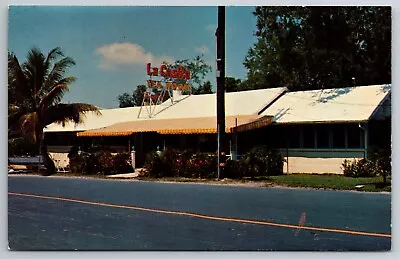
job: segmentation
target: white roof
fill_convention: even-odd
[[[175,102],[172,106],[170,99],[160,105],[152,106],[154,116],[149,118],[147,109],[151,108],[145,105],[140,112],[140,117],[138,118],[139,112],[141,107],[117,108],[100,110],[102,115],[98,116],[91,112],[87,113],[83,123],[76,125],[73,123],[66,123],[65,127],[59,124],[54,123],[45,127],[45,132],[74,131],[82,131],[106,127],[117,123],[147,119],[162,119],[183,118],[206,117],[216,116],[216,94],[207,94],[203,95],[183,95],[175,97]],[[286,88],[275,88],[271,89],[265,89],[227,93],[225,95],[225,102],[226,116],[237,115],[249,115],[258,114],[259,111],[286,90]]]
[[[367,121],[389,93],[391,89],[391,85],[373,85],[368,86],[309,91],[287,92],[263,112],[261,115],[273,115],[275,123],[296,123],[319,122]]]
[[[140,107],[130,107],[128,108],[124,108],[106,109],[100,110],[103,115],[97,115],[93,112],[89,112],[85,114],[84,122],[76,125],[72,122],[67,122],[64,128],[61,124],[54,123],[47,126],[44,131],[46,132],[61,131],[82,131],[92,129],[105,127],[116,123],[133,120],[137,118]]]
[[[230,92],[225,94],[225,116],[242,115],[256,115],[266,106],[272,101],[285,91],[288,90],[285,88],[273,88],[269,89],[264,89],[235,92]],[[208,117],[216,116],[216,94],[191,95],[161,112],[154,117],[160,119],[181,118]]]

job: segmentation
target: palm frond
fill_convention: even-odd
[[[53,49],[48,53],[45,63],[45,67],[47,71],[48,71],[52,62],[59,57],[64,57],[64,55],[60,47],[57,47]],[[47,74],[46,76],[48,76]]]
[[[59,103],[63,97],[65,93],[69,91],[68,82],[72,81],[74,80],[70,80],[66,79],[59,84],[55,86],[41,98],[41,100],[39,104],[39,110],[43,113],[44,113],[47,107],[54,105]]]
[[[23,65],[25,75],[30,85],[31,94],[36,104],[38,101],[38,94],[43,85],[45,76],[47,72],[45,68],[45,57],[38,48],[32,48],[28,53],[26,62]]]
[[[73,103],[71,104],[59,104],[49,107],[46,112],[46,116],[44,116],[44,127],[54,122],[64,124],[65,126],[65,122],[72,121],[76,124],[82,123],[86,113],[89,112],[93,112],[97,115],[101,115],[101,113],[97,107],[93,105],[84,103]]]
[[[44,83],[43,89],[41,93],[42,95],[44,94],[52,88],[50,87],[57,85],[64,77],[65,72],[66,73],[67,69],[73,65],[75,65],[75,61],[71,58],[69,57],[65,57],[56,63],[55,63],[51,71],[48,75]]]
[[[28,99],[30,95],[30,90],[28,82],[23,70],[23,69],[19,62],[17,58],[13,53],[9,53],[8,58],[8,84],[9,96],[10,94],[9,99],[16,99],[10,101],[17,101],[25,99]]]
[[[36,142],[37,138],[37,133],[43,129],[40,124],[39,115],[35,112],[31,112],[33,113],[27,113],[21,116],[18,123],[20,127],[20,129],[23,135],[32,137],[34,142]]]

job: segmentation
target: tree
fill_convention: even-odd
[[[119,106],[120,108],[129,107],[135,106],[135,103],[132,96],[127,93],[123,93],[117,97],[119,102]]]
[[[141,106],[143,101],[144,95],[144,94],[146,91],[146,86],[144,85],[138,85],[131,95],[128,93],[124,93],[118,96],[117,98],[119,102],[119,107],[121,108],[128,107]]]
[[[67,104],[61,103],[62,98],[69,89],[69,85],[77,79],[74,77],[65,77],[68,68],[76,63],[69,57],[65,57],[61,49],[57,47],[51,50],[46,57],[38,48],[33,48],[28,52],[27,59],[24,63],[20,64],[17,58],[13,53],[9,53],[8,58],[8,68],[9,112],[8,116],[9,134],[9,139],[11,131],[11,137],[24,136],[29,138],[40,147],[39,152],[42,156],[44,165],[46,168],[46,175],[52,175],[55,171],[55,166],[48,154],[44,139],[44,135],[43,130],[45,126],[54,123],[60,123],[64,125],[68,120],[78,124],[83,121],[85,113],[91,111],[97,114],[101,114],[97,107],[93,105],[84,103],[75,103]]]
[[[191,60],[187,59],[174,61],[175,64],[167,65],[172,68],[176,68],[180,66],[188,69],[191,73],[191,77],[190,81],[192,86],[192,94],[212,93],[211,92],[203,90],[211,85],[210,81],[203,83],[205,77],[211,70],[211,66],[207,64],[204,59],[204,55],[198,55]],[[180,79],[176,79],[175,82],[182,83]]]
[[[391,83],[391,7],[334,7],[256,7],[254,14],[257,18],[257,30],[255,34],[257,41],[249,50],[243,65],[248,69],[246,87],[257,88],[287,87],[292,90],[322,89],[363,85]]]
[[[202,54],[201,56],[197,56],[191,60],[187,59],[179,60],[175,61],[173,64],[169,64],[163,63],[169,68],[175,69],[179,67],[183,67],[187,69],[191,72],[191,78],[190,82],[192,86],[191,93],[194,94],[208,94],[212,93],[212,87],[211,82],[207,81],[203,83],[205,77],[211,70],[211,66],[206,63]],[[119,108],[136,106],[141,106],[146,89],[146,85],[138,85],[132,95],[128,93],[124,93],[118,96]],[[179,83],[186,83],[186,80],[182,79],[169,79],[174,82]],[[161,95],[161,89],[153,89],[152,91],[157,95]],[[169,98],[169,94],[165,94],[162,102]]]
[[[212,90],[211,82],[210,81],[206,81],[205,83],[200,85],[198,88],[194,88],[192,91],[192,94],[209,94],[213,93]]]
[[[242,81],[240,79],[236,79],[232,77],[225,77],[225,91],[228,92],[234,92],[241,91],[242,85]]]
[[[138,85],[133,93],[132,99],[135,106],[141,106],[143,101],[144,95],[144,94],[146,91],[146,86],[144,85]]]

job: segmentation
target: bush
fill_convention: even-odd
[[[242,167],[244,171],[244,176],[254,177],[257,176],[268,176],[279,175],[283,174],[283,166],[284,158],[278,150],[270,149],[264,146],[260,146],[254,148],[249,152],[244,155],[240,160],[240,163],[242,163]]]
[[[32,141],[32,139],[25,137],[21,137],[17,138],[13,138],[8,140],[8,155],[9,157],[18,156],[23,156],[29,154],[27,155],[35,156],[39,154],[39,148],[37,144]]]
[[[95,166],[95,170],[97,174],[108,175],[116,171],[114,169],[113,157],[111,153],[109,152],[100,152],[94,154],[94,160],[92,161],[95,165],[97,161],[97,166]]]
[[[154,152],[148,153],[146,157],[145,166],[147,169],[147,176],[158,178],[161,177],[177,177],[200,178],[212,178],[216,176],[217,164],[216,156],[211,154],[201,153],[193,154],[190,150],[182,151],[182,152],[172,149],[168,149],[160,153]]]
[[[352,162],[346,159],[345,159],[343,163],[342,164],[343,173],[345,176],[352,177],[373,177],[377,176],[377,173],[375,161],[366,159],[360,159],[357,161],[354,159]]]
[[[148,153],[146,156],[144,167],[147,169],[145,176],[153,177],[158,178],[163,176],[164,175],[163,172],[165,168],[162,160],[160,154],[159,154],[155,151]]]
[[[152,152],[146,155],[145,167],[147,168],[147,176],[158,178],[161,177],[176,177],[199,178],[217,178],[217,158],[216,154],[202,153],[198,153],[194,154],[190,151],[179,151],[172,149],[168,149],[162,152]],[[263,147],[259,147],[246,154],[241,160],[237,161],[228,160],[224,172],[224,177],[235,178],[240,178],[244,176],[266,176],[283,174],[283,158],[279,151],[274,150]]]
[[[114,171],[118,173],[128,173],[133,172],[131,157],[131,154],[128,152],[124,152],[126,153],[119,153],[113,156],[113,159]]]
[[[203,153],[197,153],[199,154],[194,154],[187,162],[186,170],[189,175],[189,177],[198,178],[216,178],[217,164],[217,159],[216,155],[214,155]]]
[[[90,175],[95,174],[107,175],[115,173],[128,173],[133,171],[131,164],[130,157],[130,153],[121,153],[113,155],[109,152],[105,152],[101,151],[103,152],[91,153],[83,152],[80,154],[74,152],[70,152],[69,157],[70,161],[69,168],[71,173],[76,174]]]
[[[353,163],[348,160],[344,160],[342,166],[343,172],[345,176],[354,177],[368,177],[383,176],[383,182],[386,183],[387,177],[391,175],[391,152],[390,148],[382,148],[380,149],[375,149],[371,154],[369,159],[361,159],[357,161],[353,159]]]
[[[224,173],[226,177],[234,179],[238,179],[242,178],[245,174],[245,166],[242,160],[228,160],[226,164],[225,170]]]

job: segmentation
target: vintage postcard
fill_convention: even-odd
[[[126,251],[390,251],[392,246],[391,207],[392,165],[391,121],[392,9],[388,6],[92,6],[23,6],[11,5],[8,11],[8,242],[9,250]]]

